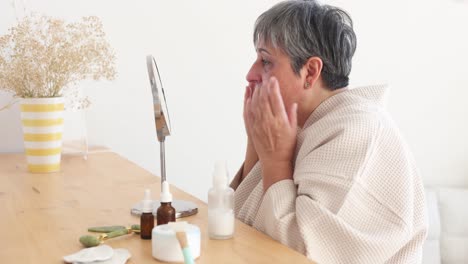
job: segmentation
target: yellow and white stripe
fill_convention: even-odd
[[[43,173],[59,171],[60,167],[62,141],[64,108],[63,98],[58,97],[56,98],[32,98],[22,99],[20,107],[21,109],[21,117],[23,128],[25,151],[27,159],[29,171],[35,173]]]

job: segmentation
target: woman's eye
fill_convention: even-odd
[[[267,60],[263,59],[261,60],[264,67],[265,66],[272,64],[271,63],[271,62]]]

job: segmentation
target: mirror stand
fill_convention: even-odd
[[[153,104],[157,136],[160,143],[160,153],[161,175],[161,183],[160,187],[162,188],[162,184],[166,179],[165,148],[165,137],[171,134],[171,129],[169,115],[165,98],[164,90],[162,84],[158,68],[155,60],[152,55],[148,55],[146,59],[151,88],[153,97]],[[173,200],[172,205],[176,211],[176,218],[186,217],[197,213],[198,211],[197,205],[193,202],[180,200]],[[131,213],[135,215],[140,216],[142,212],[142,205],[140,201],[131,209]],[[153,213],[159,206],[160,202],[156,199],[153,203]]]

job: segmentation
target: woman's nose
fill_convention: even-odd
[[[247,74],[246,79],[249,83],[250,84],[254,84],[261,83],[262,79],[261,74],[261,70],[258,63],[256,62],[254,62],[251,67]]]

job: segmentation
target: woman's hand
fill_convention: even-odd
[[[288,179],[292,179],[292,160],[296,144],[297,124],[297,103],[293,104],[287,113],[284,104],[276,78],[273,77],[268,80],[260,87],[257,86],[251,96],[246,96],[246,100],[244,110],[244,117],[248,134],[262,163],[264,187],[264,192],[273,184],[281,180]]]
[[[244,97],[244,105],[243,114],[246,132],[247,134],[248,140],[245,158],[243,169],[240,181],[242,181],[252,169],[257,162],[258,162],[259,158],[252,141],[251,132],[250,134],[251,128],[250,126],[247,122],[247,110],[246,112],[247,99],[251,98],[254,87],[252,83],[251,85],[247,86],[246,89]]]
[[[253,92],[255,89],[253,82],[246,87],[246,88],[244,96],[244,100],[243,113],[244,123],[245,127],[249,142],[250,145],[251,141],[251,129],[250,125],[247,121],[248,116],[247,105],[247,101],[252,98]]]

